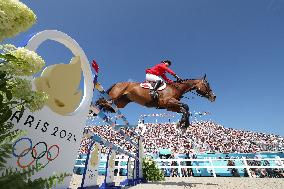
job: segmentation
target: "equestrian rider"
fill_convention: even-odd
[[[168,83],[172,83],[173,81],[167,78],[166,74],[165,73],[167,72],[172,75],[178,80],[176,81],[180,81],[183,80],[179,77],[178,77],[176,73],[169,68],[171,65],[171,61],[169,60],[165,60],[151,68],[146,69],[146,81],[149,81],[156,82],[154,86],[152,91],[150,91],[150,94],[153,99],[157,99],[158,97],[157,89],[160,87],[163,82],[162,77],[166,82]],[[161,76],[162,78],[160,78]]]

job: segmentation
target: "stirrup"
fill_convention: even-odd
[[[159,96],[159,93],[156,91],[152,90],[151,92],[150,90],[150,96],[153,98],[151,99],[157,100]]]

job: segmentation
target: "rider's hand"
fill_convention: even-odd
[[[181,82],[182,80],[179,76],[175,75],[174,76],[177,80],[177,82]]]

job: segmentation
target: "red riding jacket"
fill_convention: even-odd
[[[157,76],[161,76],[165,81],[169,83],[173,82],[173,81],[167,78],[165,73],[167,72],[171,74],[172,75],[176,75],[175,72],[170,69],[163,63],[160,63],[151,68],[146,69],[146,73],[155,75]]]

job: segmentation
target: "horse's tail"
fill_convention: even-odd
[[[98,99],[95,103],[95,104],[101,111],[105,112],[109,112],[114,113],[115,111],[111,106],[109,102],[103,98],[102,97]]]
[[[100,110],[104,112],[108,112],[115,113],[115,111],[111,106],[109,102],[102,97],[98,99],[95,103],[95,104]],[[109,93],[115,85],[114,83],[106,92],[108,95]]]

